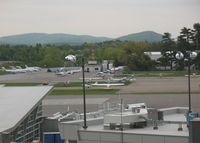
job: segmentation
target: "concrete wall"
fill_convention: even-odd
[[[11,141],[9,135],[10,134],[1,134],[0,137],[0,143],[11,143]]]
[[[41,131],[44,132],[59,132],[58,125],[58,120],[56,119],[44,119],[42,124],[41,127]]]
[[[105,132],[90,132],[80,131],[80,141],[77,142],[80,143],[122,143],[120,142],[129,143],[188,143],[188,138],[186,137],[179,137],[163,136],[145,135],[139,134],[141,135],[135,134],[121,134],[120,132],[116,133],[112,132],[113,133]]]
[[[74,125],[70,124],[72,125],[67,125],[67,131],[66,129],[63,125],[60,129],[60,130],[62,134],[62,138],[67,142],[67,140],[77,140],[77,143],[123,143],[121,142],[126,143],[188,143],[189,140],[188,137],[169,136],[155,135],[140,134],[128,133],[124,133],[117,131],[88,131],[80,130],[80,125]]]
[[[73,121],[67,122],[61,123],[63,122],[59,123],[58,124],[59,129],[61,136],[61,138],[67,140],[79,140],[80,136],[79,131],[79,129],[81,129],[83,125],[83,120],[75,120]],[[87,124],[89,126],[99,124],[103,124],[103,118],[101,117],[97,118],[93,118],[86,120],[88,121]]]

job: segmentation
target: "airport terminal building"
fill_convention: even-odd
[[[42,121],[42,100],[49,92],[52,88],[52,86],[42,86],[20,87],[8,87],[0,86],[0,139],[0,143],[8,143],[15,142],[26,143],[40,140],[41,132],[40,130]]]

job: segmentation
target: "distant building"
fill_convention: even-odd
[[[96,63],[98,62],[96,61],[88,61],[88,64],[85,65],[85,71],[88,72],[100,72],[101,70],[101,65]]]
[[[88,61],[88,65],[97,65],[97,61]]]
[[[102,65],[102,71],[105,71],[113,68],[113,61],[107,60],[103,60]]]
[[[41,132],[40,127],[41,129],[42,117],[42,100],[48,93],[52,88],[52,86],[42,86],[20,87],[8,87],[0,86],[0,143],[9,143],[13,142],[22,143],[27,143],[32,142],[35,140],[40,140]]]
[[[157,61],[160,57],[161,59],[162,55],[161,52],[144,52],[144,54],[149,56],[151,59],[152,60]]]
[[[88,64],[85,65],[85,71],[88,72],[98,72],[105,71],[112,68],[113,66],[113,62],[107,60],[103,60],[103,62],[101,64],[96,61],[88,61]]]

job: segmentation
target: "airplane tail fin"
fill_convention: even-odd
[[[7,69],[4,67],[0,68],[4,71]]]
[[[22,69],[22,67],[20,66],[16,66],[16,69]]]
[[[92,85],[97,85],[99,83],[97,82],[96,82]]]

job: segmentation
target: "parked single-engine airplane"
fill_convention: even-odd
[[[81,69],[80,67],[80,69],[70,70],[66,71],[63,69],[62,69],[58,72],[55,74],[58,75],[64,76],[68,74],[72,74],[83,71]]]
[[[95,86],[99,86],[108,87],[108,88],[112,86],[124,86],[126,84],[122,83],[100,83],[96,82],[96,83],[90,85]]]
[[[10,73],[14,73],[12,74],[19,73],[26,73],[28,71],[25,69],[7,69],[4,67],[2,67],[2,70],[7,72]]]
[[[25,64],[25,69],[29,72],[37,72],[41,70],[41,68],[39,67],[29,67],[26,65]]]

